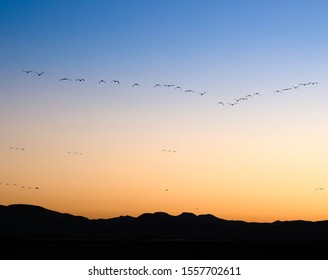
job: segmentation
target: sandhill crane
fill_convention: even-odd
[[[64,80],[68,81],[71,81],[71,79],[64,77],[66,78],[61,78],[60,81],[66,81]]]
[[[38,76],[42,76],[40,75],[44,74],[44,72],[40,72],[42,73],[35,72]]]
[[[82,78],[83,79],[76,79],[76,81],[80,81],[81,82],[86,80]]]
[[[184,91],[186,92],[190,92],[194,93],[194,91],[189,89]]]
[[[207,93],[205,92],[198,92],[201,96]]]
[[[175,89],[179,89],[181,90],[183,89],[179,86],[176,86]]]
[[[163,87],[159,84],[155,84],[154,87],[154,88],[160,86],[158,87]]]
[[[253,94],[253,96],[258,95],[260,96],[261,94],[257,92]]]
[[[117,80],[112,80],[111,82],[119,84],[121,83]]]
[[[132,86],[132,87],[137,86],[139,86],[140,88],[140,84],[138,83],[134,83]]]
[[[102,83],[106,83],[105,80],[101,80],[97,83],[99,84]]]
[[[33,70],[21,70],[24,72],[28,74],[29,73],[33,72]]]
[[[224,105],[224,103],[220,101],[216,103],[218,104],[216,105],[222,104],[220,105]]]

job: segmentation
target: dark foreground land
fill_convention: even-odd
[[[328,241],[294,241],[290,240],[278,241],[231,241],[231,242],[195,240],[0,240],[1,249],[0,254],[2,259],[9,259],[16,260],[20,259],[35,260],[98,260],[102,259],[113,260],[130,260],[147,259],[168,260],[172,259],[183,260],[200,260],[204,259],[215,260],[238,260],[242,259],[251,260],[311,260],[328,259]]]
[[[209,214],[197,215],[190,213],[185,213],[175,216],[160,212],[143,214],[138,217],[122,216],[116,218],[91,220],[87,218],[54,211],[37,206],[29,205],[0,206],[0,259],[74,259],[78,260],[101,259],[180,259],[184,260],[193,259],[229,259],[233,260],[244,259],[307,259],[328,259],[328,220],[315,222],[305,221],[278,221],[271,223],[252,223],[241,221],[232,221],[221,219]]]

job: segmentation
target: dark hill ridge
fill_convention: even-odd
[[[304,221],[278,221],[271,223],[261,223],[238,221],[231,221],[218,218],[212,215],[196,215],[192,213],[183,213],[177,216],[173,216],[163,212],[149,213],[142,214],[138,217],[124,216],[108,219],[92,219],[49,210],[39,206],[16,204],[17,205],[0,206],[0,237],[5,238],[29,238],[92,239],[153,239],[174,240],[178,239],[189,240],[217,240],[221,241],[266,240],[324,240],[328,241],[328,221],[320,221],[316,222]]]

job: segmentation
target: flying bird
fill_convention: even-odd
[[[180,89],[181,90],[183,89],[179,86],[178,86],[176,87],[174,88],[176,89]]]
[[[33,70],[21,70],[24,72],[28,74],[29,73],[33,72]]]
[[[39,187],[35,187],[36,190],[39,190]]]
[[[262,94],[258,93],[254,93],[253,96],[258,95],[260,96]]]
[[[86,80],[82,78],[83,79],[76,79],[76,81],[80,81],[81,82]]]
[[[110,82],[113,82],[119,84],[121,83],[117,80],[113,80]]]
[[[139,86],[140,88],[140,84],[138,83],[134,83],[132,86],[132,87],[137,86]]]
[[[40,72],[42,73],[35,72],[38,76],[42,76],[40,75],[44,74],[44,72]]]
[[[173,87],[175,85],[173,84],[163,84],[163,86],[168,87]]]
[[[158,87],[163,87],[159,84],[155,84],[154,87],[154,88],[160,86]]]
[[[194,91],[189,89],[184,91],[186,92],[190,92],[194,93]]]
[[[220,101],[217,103],[217,105],[222,104],[220,105],[224,105],[224,103]]]
[[[101,80],[97,83],[99,84],[102,83],[106,83],[105,80]]]
[[[63,80],[71,81],[71,79],[67,78],[61,78],[60,81],[65,81]]]
[[[198,92],[201,96],[207,93],[205,92]]]

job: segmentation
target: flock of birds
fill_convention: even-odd
[[[12,147],[8,147],[13,150],[26,151],[26,149],[24,148],[16,147],[10,146]]]
[[[9,148],[12,150],[21,151],[26,151],[26,148],[23,148],[10,146]],[[74,151],[75,152],[68,151],[67,154],[76,155],[83,155],[83,154],[82,152],[78,152]]]
[[[181,91],[183,90],[182,87],[174,84],[160,84],[158,83],[153,86],[154,88],[158,87],[162,87],[173,88],[176,90],[180,90]],[[78,78],[74,79],[66,77],[62,77],[64,78],[60,78],[59,81],[66,81],[70,82],[75,80],[77,82],[84,82],[87,80],[83,78]],[[43,75],[45,73],[44,71],[39,73],[35,71],[31,70],[21,70],[24,72],[28,74],[32,73],[36,73],[39,76]],[[106,80],[102,79],[98,81],[98,85],[101,84],[105,84],[107,83]],[[114,80],[116,79],[110,81],[110,82],[118,85],[122,83],[118,80]],[[189,93],[195,93],[196,91],[191,89],[187,89],[183,91]],[[132,87],[141,87],[140,83],[136,83],[136,82],[132,84]],[[205,92],[207,91],[202,92],[197,91],[198,94],[202,96],[207,93]]]
[[[234,98],[233,101],[229,102],[224,102],[220,100],[215,104],[219,106],[224,106],[225,104],[233,107],[234,106],[241,103],[242,101],[246,101],[251,99],[257,96],[261,96],[262,95],[258,92],[254,92],[256,93],[246,95],[238,98]],[[161,84],[157,83],[153,86],[154,88],[161,87],[173,88],[176,90],[183,91],[187,93],[197,93],[201,96],[205,95],[208,92],[204,91],[202,92],[193,90],[191,89],[187,89],[183,90],[181,86],[173,84]],[[303,86],[315,85],[319,83],[317,82],[308,82],[306,83],[300,83],[297,85],[293,85],[289,87],[275,90],[274,93],[282,93],[286,91],[295,90],[300,87]],[[65,81],[70,82],[75,80],[77,82],[84,82],[87,80],[84,78],[78,78],[74,79],[66,77],[63,77],[58,80],[61,81]],[[39,77],[45,73],[44,71],[42,72],[38,72],[31,70],[21,70],[27,74],[34,73]],[[114,80],[116,79],[110,81],[110,83],[113,83],[118,85],[122,83],[118,80]],[[102,79],[98,81],[98,84],[107,84],[106,80]],[[132,84],[132,87],[141,87],[140,83],[136,82]]]
[[[257,92],[254,92],[256,93],[246,95],[246,96],[241,97],[237,98],[234,98],[232,102],[226,103],[219,101],[218,100],[217,105],[224,105],[226,104],[232,106],[238,105],[240,101],[246,101],[256,96],[261,96],[261,94]],[[286,91],[295,90],[302,86],[316,85],[319,82],[309,82],[305,83],[300,83],[297,85],[292,85],[291,87],[280,89],[275,90],[274,93],[274,94],[278,93],[282,93]]]
[[[171,152],[176,153],[176,150],[168,150],[164,149],[161,151],[166,152]]]
[[[4,183],[0,182],[0,187],[13,187],[29,190],[35,190],[37,191],[41,189],[37,186],[32,187],[30,186],[19,185],[15,183]]]
[[[223,106],[226,104],[230,106],[234,106],[241,103],[240,102],[249,100],[262,95],[258,92],[255,93],[236,98],[234,98],[232,102],[224,102],[220,100],[215,104],[219,106]],[[309,82],[305,83],[300,83],[297,85],[293,85],[290,87],[275,90],[273,93],[283,93],[289,91],[299,89],[297,88],[302,87],[319,84],[317,82]],[[160,84],[158,83],[153,86],[154,88],[161,87],[173,88],[175,90],[183,91],[182,87],[178,85],[172,84]],[[74,79],[65,77],[59,79],[59,81],[64,81],[71,82],[73,79],[77,82],[83,82],[87,81],[83,78],[78,78]],[[31,70],[21,70],[27,74],[34,73],[39,77],[45,74],[45,72],[38,72]],[[25,151],[25,148],[11,146],[10,149],[14,150]],[[74,155],[83,155],[83,152],[76,152],[68,151],[67,154]],[[28,189],[39,190],[39,187],[31,187],[19,186],[23,189]],[[176,150],[166,149],[162,149],[163,152],[176,153]],[[0,183],[0,186],[17,186],[17,184],[10,184],[8,183],[4,184]],[[183,92],[190,93],[195,93],[196,91],[191,89],[187,89]],[[106,80],[102,79],[98,81],[98,84],[107,84]],[[110,82],[118,85],[121,83],[119,80],[111,80]],[[140,83],[133,83],[131,87],[141,87]],[[198,94],[202,96],[206,94],[206,91],[202,92],[197,91]],[[325,188],[315,188],[316,191],[323,191]],[[169,189],[165,189],[166,193]]]

